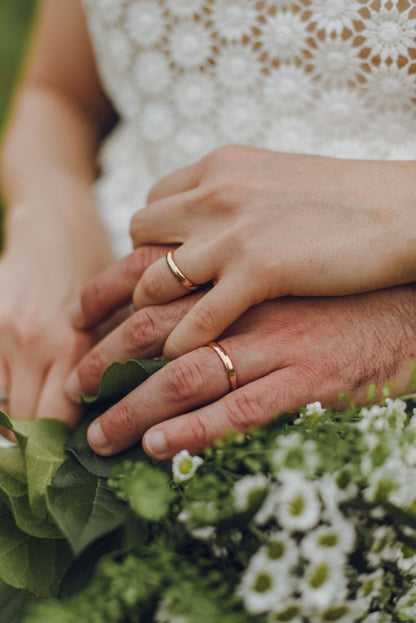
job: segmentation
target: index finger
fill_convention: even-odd
[[[72,308],[71,319],[74,327],[81,330],[92,328],[105,320],[117,310],[129,304],[132,300],[132,293],[138,281],[148,266],[158,259],[164,256],[171,247],[157,246],[145,246],[137,249],[119,261],[114,263],[98,275],[84,288],[79,299]]]

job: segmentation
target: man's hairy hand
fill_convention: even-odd
[[[89,441],[95,451],[104,456],[112,455],[133,444],[143,437],[143,446],[150,455],[159,458],[169,458],[183,448],[198,451],[224,435],[228,429],[243,431],[254,425],[261,426],[270,421],[278,412],[291,411],[311,401],[319,400],[326,405],[337,406],[339,392],[346,392],[356,404],[365,403],[368,385],[377,384],[379,397],[384,384],[390,379],[392,396],[404,393],[409,380],[409,360],[416,359],[416,288],[412,285],[367,294],[327,299],[284,299],[268,302],[251,309],[231,327],[221,339],[221,343],[234,362],[240,387],[230,394],[226,372],[218,356],[211,348],[203,347],[182,356],[171,362],[96,420],[89,430]],[[81,385],[91,388],[87,355],[79,369]],[[135,356],[140,357],[145,345],[138,345]],[[159,307],[159,316],[168,306]],[[169,322],[174,322],[171,309]]]

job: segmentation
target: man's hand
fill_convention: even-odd
[[[337,406],[339,392],[345,392],[357,403],[365,403],[368,385],[376,383],[380,394],[387,380],[393,380],[391,395],[403,394],[409,380],[408,361],[416,358],[416,287],[408,286],[359,295],[327,299],[284,299],[268,302],[251,309],[220,338],[222,345],[231,358],[237,371],[239,388],[230,393],[227,375],[220,359],[211,348],[203,347],[182,356],[171,362],[106,412],[90,426],[88,437],[92,449],[102,456],[112,455],[135,443],[143,436],[143,446],[148,454],[160,459],[167,459],[183,448],[196,452],[220,438],[230,429],[244,431],[254,425],[263,426],[279,412],[291,411],[311,401],[319,400],[326,405]],[[170,327],[185,310],[168,305],[147,310],[149,331],[138,331],[135,340],[128,342],[129,356],[149,356],[161,347]],[[91,392],[96,389],[103,369],[118,352],[126,354],[126,331],[121,327],[116,334],[107,338],[83,359],[77,370],[82,390]],[[136,317],[131,326],[141,326]]]

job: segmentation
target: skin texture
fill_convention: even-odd
[[[266,300],[284,296],[333,296],[369,291],[416,280],[416,214],[414,208],[416,164],[412,163],[353,161],[293,154],[285,154],[242,146],[229,146],[213,152],[195,164],[174,173],[161,181],[151,190],[146,208],[137,212],[131,222],[131,233],[135,247],[147,244],[182,244],[175,253],[175,261],[184,274],[196,284],[214,284],[177,326],[166,342],[164,352],[167,357],[176,357],[213,340],[251,306]],[[183,297],[187,292],[161,259],[145,272],[134,290],[133,301],[137,309]]]
[[[239,388],[231,394],[223,365],[213,350],[207,347],[199,348],[174,360],[101,416],[89,430],[89,442],[97,453],[107,457],[141,440],[144,448],[151,456],[166,459],[185,447],[195,453],[224,435],[228,429],[243,431],[254,425],[265,425],[277,412],[290,411],[309,402],[321,400],[323,404],[337,406],[339,392],[344,391],[358,404],[365,402],[368,385],[375,383],[380,393],[387,380],[391,380],[391,395],[398,395],[406,390],[410,375],[408,363],[416,356],[416,286],[405,286],[360,295],[326,298],[285,298],[264,303],[249,310],[221,336],[221,343],[231,358],[237,371]],[[71,396],[76,400],[80,390],[94,394],[102,373],[118,353],[121,357],[149,357],[160,353],[167,336],[185,312],[197,303],[204,294],[196,293],[172,303],[138,311],[83,358],[76,371],[77,386]],[[129,257],[97,277],[84,291],[82,297],[83,324],[90,326],[99,322],[120,303],[124,304],[135,277],[140,277],[147,262],[164,250],[138,249]],[[119,291],[115,296],[112,284],[116,273]]]
[[[0,391],[9,391],[10,397],[6,410],[14,418],[55,417],[74,425],[79,418],[79,410],[65,395],[63,387],[69,372],[94,341],[94,335],[76,331],[70,321],[69,308],[87,282],[113,260],[91,196],[91,185],[96,175],[94,160],[99,141],[111,122],[113,113],[101,90],[79,0],[57,4],[54,0],[43,0],[40,4],[28,63],[19,88],[12,117],[1,153],[1,185],[7,209],[6,222],[6,248],[0,262],[0,288],[4,295],[0,301]]]

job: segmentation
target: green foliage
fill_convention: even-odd
[[[170,486],[168,476],[162,471],[145,463],[127,461],[113,470],[112,477],[109,481],[108,485],[115,490],[119,498],[127,502],[132,510],[141,518],[150,521],[158,521],[166,517],[168,513],[170,504],[175,495]]]
[[[23,614],[27,606],[35,601],[27,592],[15,589],[1,582],[0,583],[0,620],[9,623],[21,623]]]
[[[95,454],[88,445],[86,434],[89,425],[94,418],[131,391],[151,375],[167,364],[166,360],[129,360],[125,362],[116,362],[109,367],[104,374],[97,395],[92,397],[83,397],[87,415],[83,422],[72,438],[67,448],[87,471],[101,478],[108,478],[112,469],[126,459],[138,460],[146,457],[141,447],[137,445],[114,457],[103,458]]]
[[[110,367],[96,397],[85,400],[86,423],[68,443],[67,434],[56,422],[44,421],[12,424],[6,415],[0,415],[0,424],[14,430],[20,445],[0,452],[0,581],[47,598],[31,602],[23,615],[27,592],[15,592],[0,583],[0,603],[9,596],[14,609],[0,612],[0,623],[36,623],[51,621],[55,623],[141,623],[181,621],[192,623],[266,623],[265,611],[252,610],[240,588],[256,556],[268,556],[267,567],[245,589],[265,593],[272,582],[269,569],[277,569],[281,582],[292,573],[292,583],[279,620],[288,620],[288,613],[309,620],[293,603],[305,582],[307,562],[301,540],[311,537],[306,528],[292,529],[289,523],[305,511],[310,491],[320,509],[311,529],[324,530],[314,546],[335,557],[343,557],[349,597],[322,610],[322,620],[335,620],[341,614],[349,617],[350,597],[355,599],[363,576],[376,587],[377,581],[371,579],[375,559],[383,574],[383,587],[373,599],[367,591],[365,608],[391,614],[390,622],[407,621],[404,606],[395,614],[396,603],[411,598],[413,576],[404,574],[397,565],[393,545],[407,562],[416,564],[416,500],[396,495],[398,487],[409,482],[416,440],[416,416],[411,415],[415,396],[407,396],[408,406],[399,401],[369,410],[348,409],[341,413],[302,410],[299,417],[279,416],[269,426],[246,435],[232,433],[198,459],[198,470],[186,481],[175,480],[169,472],[170,464],[157,464],[136,448],[109,460],[96,458],[87,447],[86,430],[88,423],[121,396],[166,363],[129,362]],[[315,566],[308,579],[311,589],[324,584],[330,568]],[[291,500],[292,517],[284,519],[279,507],[300,481],[302,485]],[[349,524],[355,535],[347,549],[336,551]],[[299,562],[282,570],[278,566],[293,547]],[[63,450],[65,443],[69,451],[66,460]],[[387,530],[386,535],[377,536],[381,528]],[[408,472],[404,479],[398,465]]]
[[[128,522],[129,509],[107,485],[105,478],[114,466],[120,464],[126,457],[143,458],[143,452],[136,448],[107,461],[94,455],[89,448],[86,439],[87,424],[116,400],[163,366],[165,361],[146,362],[129,361],[111,366],[104,376],[97,396],[85,400],[86,422],[70,441],[70,430],[61,421],[45,419],[11,421],[6,414],[0,412],[0,425],[14,433],[18,443],[16,447],[0,449],[0,580],[15,588],[25,589],[37,595],[57,595],[63,579],[69,568],[80,577],[88,577],[88,568],[92,569],[103,552],[102,547],[93,545]],[[165,486],[165,499],[171,494],[165,475],[156,474],[157,483],[162,479]],[[70,586],[76,586],[78,580],[65,576],[65,590],[71,592]],[[108,539],[105,543],[104,551],[112,551],[117,540]],[[81,569],[73,559],[81,554],[87,570]],[[154,513],[160,512],[164,504],[156,502]],[[64,449],[68,445],[70,453],[69,459]],[[135,495],[136,505],[140,506],[140,501]]]
[[[111,489],[106,485],[105,481],[86,471],[74,458],[70,458],[56,472],[52,485],[48,490],[47,499],[48,508],[53,518],[68,541],[75,555],[79,555],[83,550],[100,537],[111,532],[124,523],[127,517],[127,508],[116,497]]]

